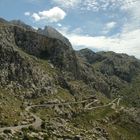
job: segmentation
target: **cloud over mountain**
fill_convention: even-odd
[[[35,21],[48,20],[48,22],[57,22],[64,19],[66,15],[65,10],[64,12],[61,8],[57,7],[53,7],[53,8],[48,10],[40,11],[37,13],[33,13],[31,16]]]

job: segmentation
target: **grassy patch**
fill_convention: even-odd
[[[36,99],[35,99],[30,100],[34,103],[32,104],[41,104],[46,103],[53,100],[58,99],[59,101],[66,102],[73,101],[74,100],[74,96],[70,94],[68,90],[58,87],[57,91],[58,89],[57,93],[53,94],[49,94],[46,96],[40,97]]]
[[[87,127],[92,127],[91,124],[93,122],[97,121],[106,117],[106,116],[113,115],[111,114],[115,111],[113,110],[109,107],[104,107],[106,108],[96,109],[95,110],[82,113],[76,115],[76,117],[72,119],[72,122],[75,124],[79,125],[84,128]]]
[[[139,109],[140,105],[140,76],[138,76],[131,82],[133,83],[122,90],[121,89],[120,93],[123,98],[123,104],[130,107],[138,107]]]
[[[118,140],[122,139],[127,140],[139,140],[140,139],[140,135],[137,129],[136,131],[134,128],[134,130],[124,125],[123,127],[121,124],[121,126],[117,124],[113,125],[111,125],[106,128],[110,136],[110,139],[113,140]]]
[[[109,98],[108,98],[103,94],[99,92],[98,93],[97,91],[96,96],[98,99],[100,101],[105,104],[109,103],[110,102]]]
[[[20,114],[20,112],[24,111],[21,108],[21,101],[20,101],[8,92],[8,91],[0,89],[0,119],[1,125],[16,125],[17,123],[23,119]]]

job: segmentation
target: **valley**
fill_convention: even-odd
[[[139,132],[140,130],[140,76],[140,60],[132,56],[125,54],[120,54],[113,52],[98,52],[96,53],[89,49],[83,49],[76,52],[67,38],[51,27],[45,27],[45,29],[36,30],[20,21],[16,21],[12,22],[0,19],[0,24],[0,139],[5,140],[84,140],[139,140],[140,136]]]

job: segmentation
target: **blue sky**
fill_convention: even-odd
[[[79,49],[87,47],[95,51],[114,51],[120,53],[125,53],[136,56],[138,58],[140,58],[140,1],[138,0],[0,0],[0,16],[8,20],[19,19],[32,26],[35,28],[42,28],[47,25],[52,26],[58,30],[67,37],[68,37],[72,44],[75,49]]]

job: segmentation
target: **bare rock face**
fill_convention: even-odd
[[[71,44],[67,38],[65,37],[55,29],[49,26],[45,26],[45,28],[43,29],[38,29],[38,33],[46,36],[50,38],[54,38],[59,40],[63,42],[65,45],[70,46],[71,46]]]
[[[78,66],[78,60],[76,54],[71,45],[69,46],[60,40],[55,38],[49,38],[34,31],[30,29],[26,28],[19,22],[12,22],[12,24],[7,22],[8,23],[1,24],[0,29],[0,54],[1,68],[1,80],[0,82],[2,86],[8,86],[8,87],[12,86],[14,90],[19,89],[21,90],[25,88],[25,93],[30,95],[29,96],[47,93],[52,93],[57,90],[55,88],[57,83],[60,83],[58,76],[59,77],[64,77],[60,79],[68,78],[73,79],[80,77],[78,74],[79,69]],[[50,86],[49,91],[45,90]],[[28,93],[26,90],[28,88]],[[62,85],[60,84],[60,86],[64,86]]]
[[[133,56],[131,57],[125,54],[117,54],[113,52],[101,52],[95,53],[92,51],[88,49],[82,49],[84,50],[80,50],[78,53],[85,61],[93,65],[93,66],[97,64],[95,63],[98,63],[98,67],[97,67],[100,72],[101,70],[101,73],[106,74],[110,76],[112,76],[114,75],[125,81],[130,82],[133,77],[133,76],[137,74],[140,68],[140,61],[138,60],[134,57]]]
[[[12,23],[10,24],[17,26],[18,26],[27,30],[35,31],[35,29],[34,29],[30,26],[19,20],[13,20],[9,22]]]
[[[92,66],[95,72],[95,79],[97,79],[95,86],[97,90],[98,89],[102,92],[109,96],[123,88],[129,83],[131,83],[136,76],[139,75],[140,69],[140,61],[134,57],[133,56],[129,56],[125,54],[117,54],[113,52],[100,52],[96,53],[88,49],[84,49],[77,52],[77,53],[81,60],[85,62],[86,63],[90,63]],[[107,94],[110,93],[112,94]]]
[[[103,139],[107,140],[117,138],[127,139],[133,132],[135,137],[137,137],[139,128],[140,89],[140,61],[134,57],[123,54],[117,54],[113,52],[100,52],[96,53],[88,49],[84,49],[79,51],[74,51],[68,39],[66,38],[56,30],[48,26],[43,29],[35,30],[21,21],[15,20],[10,22],[0,19],[0,113],[1,117],[0,122],[1,126],[8,124],[7,120],[14,121],[11,123],[15,125],[21,122],[24,124],[34,120],[32,115],[32,120],[29,118],[24,121],[18,121],[22,115],[23,111],[30,114],[30,110],[26,111],[26,107],[30,107],[35,104],[35,108],[32,108],[32,114],[39,115],[43,121],[42,128],[38,130],[34,130],[32,127],[13,133],[7,129],[5,134],[0,135],[0,139],[11,139],[15,138],[26,139],[30,138],[35,139],[49,139],[51,135],[51,139],[71,139],[75,140],[86,139]],[[86,102],[94,109],[86,112],[85,108]],[[15,116],[15,120],[11,120],[11,116]],[[123,137],[122,131],[127,132]],[[84,101],[80,105],[80,101]],[[113,108],[110,107],[114,104]]]
[[[33,28],[20,21],[14,21],[8,22],[2,19],[1,18],[0,27],[0,54],[1,68],[0,81],[1,85],[19,85],[18,88],[21,89],[21,87],[31,89],[28,92],[36,94],[36,92],[44,93],[48,92],[53,93],[53,90],[56,91],[54,87],[59,86],[68,90],[73,94],[82,92],[74,89],[78,85],[71,81],[82,81],[86,86],[86,91],[90,90],[92,93],[99,92],[98,91],[104,94],[109,98],[116,94],[125,87],[128,86],[139,73],[140,71],[140,61],[133,57],[131,57],[125,54],[118,54],[111,52],[103,52],[95,53],[89,49],[85,49],[78,51],[74,51],[68,39],[63,36],[56,30],[51,27],[46,26],[43,31],[41,28],[37,31],[31,29]]]
[[[40,94],[43,88],[44,89],[46,87],[51,86],[53,92],[54,82],[54,81],[52,77],[48,75],[49,74],[42,69],[41,68],[35,59],[30,59],[28,55],[26,55],[19,50],[19,48],[16,44],[15,31],[15,27],[7,25],[5,26],[1,26],[0,38],[1,42],[0,43],[0,69],[1,73],[0,76],[0,84],[2,87],[6,87],[7,84],[7,88],[12,86],[13,88],[13,90],[23,90],[23,88],[28,89],[28,92],[25,93],[28,94],[30,90],[30,92],[29,96],[32,96],[33,92],[34,94],[36,93]],[[46,93],[48,92],[47,90]]]

